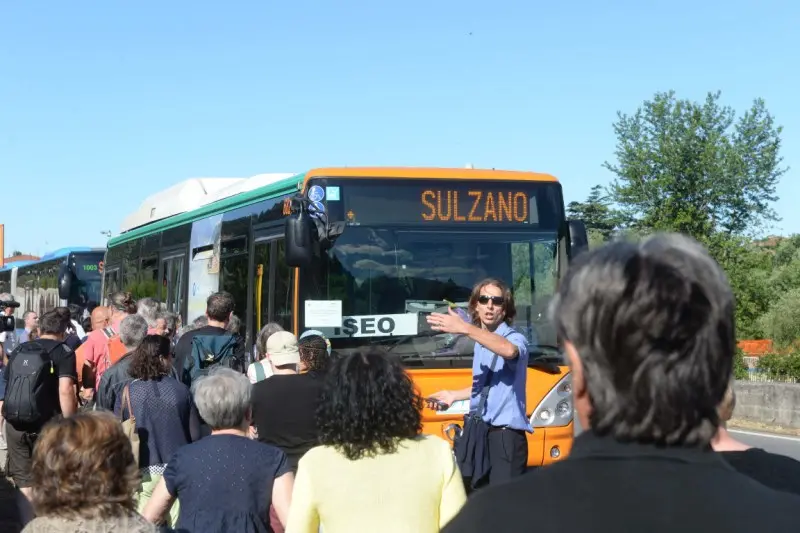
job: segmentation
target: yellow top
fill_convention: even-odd
[[[448,443],[436,436],[423,435],[417,438],[401,440],[395,453],[363,458],[355,461],[348,460],[343,454],[328,446],[320,446],[312,449],[301,458],[295,480],[286,533],[318,533],[320,524],[324,533],[438,533],[443,526],[456,515],[467,499],[461,476]]]

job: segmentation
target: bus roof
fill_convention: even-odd
[[[559,181],[555,177],[549,174],[531,172],[488,169],[456,168],[421,167],[335,167],[331,168],[316,168],[306,173],[306,181],[313,178],[326,176],[335,177],[361,177],[384,178],[426,179],[490,180],[541,181],[555,182]]]
[[[11,270],[16,267],[21,267],[67,257],[71,253],[92,253],[90,252],[104,253],[105,248],[79,247],[65,247],[47,253],[37,260],[30,260],[6,263],[4,267],[0,268],[0,271],[4,271]]]
[[[487,169],[406,167],[342,167],[328,168],[317,168],[301,174],[260,174],[244,179],[236,179],[231,183],[209,195],[195,207],[150,221],[148,212],[139,216],[146,222],[136,225],[126,224],[121,234],[109,240],[108,245],[110,247],[156,232],[171,228],[258,202],[263,199],[287,193],[300,188],[309,178],[327,176],[338,177],[408,178],[415,179],[504,180],[557,182],[556,178],[548,174],[528,172]],[[175,194],[168,189],[149,198],[159,196],[165,203],[174,202]],[[141,209],[146,209],[147,199]],[[126,222],[134,216],[126,217]]]
[[[0,267],[0,272],[9,271],[16,267],[20,267],[25,266],[32,264],[36,262],[35,260],[25,260],[23,261],[18,261],[8,262],[2,267]]]
[[[120,227],[122,233],[144,225],[195,209],[205,204],[220,198],[220,192],[242,181],[246,181],[246,178],[220,178],[195,178],[187,179],[149,196],[143,201],[139,208],[124,219]]]
[[[32,263],[36,263],[64,257],[68,256],[71,253],[94,252],[103,252],[105,248],[79,247],[65,247],[49,252],[44,255],[37,261],[32,261]]]
[[[304,174],[276,174],[257,174],[250,178],[240,179],[217,191],[216,195],[210,195],[207,202],[193,209],[170,216],[142,226],[132,228],[109,240],[108,245],[110,247],[159,231],[175,227],[211,216],[255,203],[266,198],[297,191],[304,178]]]

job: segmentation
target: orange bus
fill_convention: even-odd
[[[571,378],[546,310],[571,257],[587,247],[586,229],[580,221],[566,221],[561,185],[552,175],[526,172],[468,169],[418,168],[320,168],[305,173],[298,185],[300,192],[285,202],[285,263],[296,268],[292,325],[296,334],[311,329],[325,333],[337,353],[344,354],[377,346],[403,361],[424,397],[441,389],[462,389],[472,382],[473,343],[467,339],[432,331],[424,318],[431,312],[445,312],[450,307],[466,309],[473,284],[489,276],[503,279],[512,287],[518,311],[514,327],[528,338],[530,355],[527,385],[527,408],[534,431],[529,436],[528,466],[543,466],[568,456],[574,438]],[[424,431],[452,440],[469,408],[469,401],[458,401],[445,411],[423,410]]]

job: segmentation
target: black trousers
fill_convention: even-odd
[[[477,485],[476,490],[487,486],[493,486],[508,481],[524,474],[527,470],[528,444],[525,431],[519,430],[491,427],[488,434],[488,442],[490,469],[488,476]],[[465,485],[471,493],[469,481],[465,480]]]

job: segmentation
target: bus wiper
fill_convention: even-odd
[[[550,359],[554,358],[563,359],[561,348],[553,345],[537,343],[529,348],[529,356],[537,356],[537,358]]]
[[[402,336],[386,350],[387,355],[397,347],[415,338],[425,338],[435,336],[442,333],[432,330],[427,330],[420,333],[412,335],[406,335]],[[382,341],[373,341],[372,344],[380,344]]]
[[[564,357],[559,347],[546,344],[537,344],[534,348],[529,351],[529,367],[539,369],[552,374],[556,374],[560,373],[560,366],[565,365]]]

